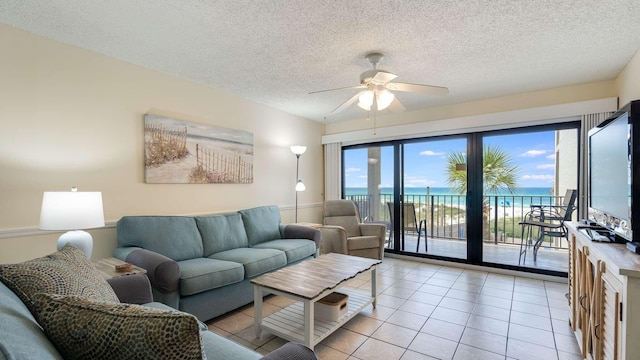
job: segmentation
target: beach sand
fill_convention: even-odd
[[[520,218],[524,215],[529,211],[529,208],[525,209],[525,214],[523,214],[523,209],[519,207],[505,207],[499,206],[497,209],[497,214],[498,218],[512,217]],[[496,207],[491,207],[490,210],[491,208],[490,216],[493,217],[496,212]]]
[[[196,154],[196,142],[188,138],[186,146],[189,151],[189,155],[185,158],[174,160],[156,167],[145,167],[145,183],[189,183],[189,176],[191,171],[195,168],[197,163]]]

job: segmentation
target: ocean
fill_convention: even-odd
[[[492,197],[491,203],[492,207],[496,201],[499,206],[514,207],[527,207],[531,204],[538,204],[547,205],[553,202],[553,197],[552,187],[520,187],[512,194],[506,191],[498,193],[489,193],[485,195]],[[466,198],[452,189],[447,187],[439,187],[419,188],[411,187],[405,189],[405,201],[424,202],[427,194],[434,196],[435,203],[458,204],[464,206],[466,202]],[[368,188],[353,187],[345,188],[345,198],[362,197],[368,194]],[[393,188],[381,188],[380,193],[383,199],[391,199],[393,192]]]

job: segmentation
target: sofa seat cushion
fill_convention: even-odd
[[[220,260],[230,261],[242,264],[244,267],[245,278],[251,278],[259,275],[282,267],[288,263],[284,252],[276,249],[243,248],[239,248],[214,254],[209,258]]]
[[[64,296],[48,294],[37,294],[34,300],[40,316],[40,322],[49,338],[55,345],[65,359],[179,359],[203,359],[203,347],[198,320],[194,316],[183,312],[159,310],[138,305],[92,301],[78,296]]]
[[[195,294],[238,282],[244,280],[245,272],[243,265],[237,262],[219,260],[207,258],[197,258],[195,259],[185,260],[177,262],[181,270],[179,291],[181,296],[186,296]]]
[[[48,339],[43,331],[27,308],[17,296],[8,288],[4,284],[0,282],[0,359],[25,359],[62,360],[62,357]]]
[[[374,248],[380,248],[380,237],[376,236],[357,236],[348,238],[347,245],[349,250],[354,250]]]
[[[282,239],[280,240],[275,240],[269,241],[255,245],[253,248],[270,249],[277,249],[285,252],[288,264],[295,262],[314,255],[316,252],[316,247],[314,241],[303,239]]]
[[[35,315],[33,298],[36,293],[49,293],[63,295],[78,295],[89,299],[119,303],[119,299],[111,287],[95,268],[91,262],[82,251],[71,245],[67,244],[60,250],[50,255],[16,264],[6,264],[0,265],[0,280],[18,296],[31,312]]]
[[[227,214],[211,216],[201,216],[195,217],[197,225],[203,240],[204,257],[207,257],[215,253],[227,250],[244,247],[248,247],[248,241],[241,215],[237,212],[232,214]]]

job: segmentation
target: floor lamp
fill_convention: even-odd
[[[299,222],[298,221],[298,192],[304,191],[306,188],[302,181],[299,177],[299,161],[300,157],[306,150],[306,146],[301,146],[297,145],[290,147],[291,152],[296,155],[296,181],[295,190],[296,194],[295,205],[295,223]]]

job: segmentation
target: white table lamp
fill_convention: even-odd
[[[96,228],[105,226],[101,192],[78,192],[75,187],[69,192],[44,192],[41,211],[39,228],[43,230],[70,230],[59,237],[57,247],[58,251],[68,243],[82,250],[89,259],[91,257],[93,246],[93,240],[90,234],[82,229]]]

